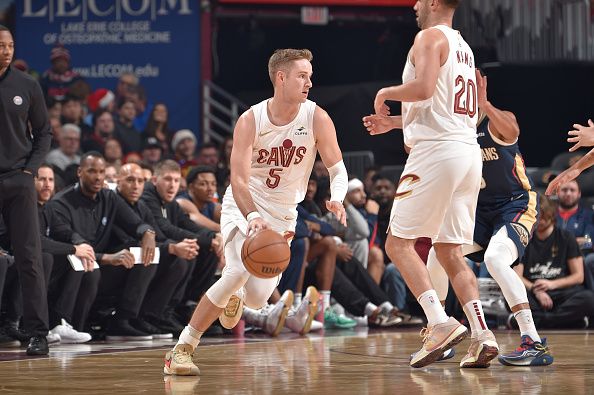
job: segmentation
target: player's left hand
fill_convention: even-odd
[[[573,169],[569,168],[561,173],[550,182],[545,192],[546,195],[549,196],[557,193],[559,188],[566,183],[575,179],[581,174],[581,171],[577,169]]]
[[[388,132],[395,128],[395,126],[392,117],[384,115],[373,114],[362,118],[363,124],[365,128],[366,128],[370,135],[374,135],[383,134]]]
[[[335,215],[342,225],[347,226],[346,219],[346,214],[345,209],[342,203],[335,201],[326,201],[326,208],[331,212],[335,214]]]
[[[574,129],[568,132],[568,136],[574,136],[568,138],[567,141],[571,143],[575,143],[568,151],[573,152],[582,147],[589,147],[594,146],[594,122],[589,118],[588,123],[589,126],[585,126],[578,124],[573,125]]]

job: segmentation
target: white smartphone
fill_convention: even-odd
[[[84,271],[84,267],[82,262],[81,259],[74,255],[68,255],[67,257],[74,271]],[[93,263],[93,269],[99,269],[99,265],[95,260]]]
[[[139,247],[132,247],[128,250],[134,255],[135,260],[135,264],[142,264],[142,249]],[[154,258],[153,259],[151,263],[152,264],[157,264],[159,263],[160,255],[160,250],[159,248],[155,248]]]

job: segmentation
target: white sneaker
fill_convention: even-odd
[[[90,341],[92,337],[89,333],[81,332],[75,330],[66,320],[62,319],[60,324],[55,327],[51,330],[52,334],[59,335],[61,343],[84,343]]]
[[[307,289],[306,293],[299,306],[290,309],[285,322],[285,326],[294,332],[304,335],[310,331],[314,317],[317,312],[317,305],[319,298],[319,294],[316,288],[310,285]]]
[[[55,333],[54,333],[50,330],[47,335],[46,337],[48,344],[55,344],[60,343],[61,339],[61,337],[59,334]]]
[[[310,328],[310,332],[314,332],[322,330],[324,328],[324,324],[323,323],[316,320],[313,320]]]
[[[272,337],[278,336],[283,327],[290,307],[293,303],[294,296],[292,290],[286,290],[277,303],[273,305],[267,305],[259,310],[244,308],[244,318],[246,322],[261,328]]]

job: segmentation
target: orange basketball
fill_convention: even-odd
[[[288,266],[290,259],[290,249],[286,239],[279,233],[269,229],[265,229],[247,237],[243,244],[241,254],[243,263],[247,271],[253,275],[260,278],[272,278],[277,276],[283,272]]]

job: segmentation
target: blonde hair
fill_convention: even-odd
[[[286,69],[287,65],[291,62],[298,60],[305,59],[311,62],[313,58],[311,51],[307,49],[290,49],[277,49],[270,58],[268,64],[269,77],[274,86],[275,77],[276,73],[280,70]]]

